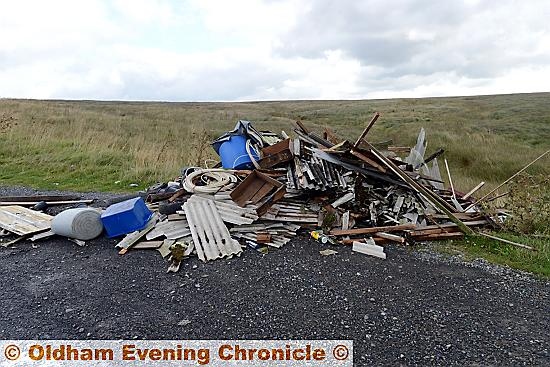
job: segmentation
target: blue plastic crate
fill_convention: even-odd
[[[143,229],[147,224],[153,213],[149,210],[141,197],[138,197],[111,205],[101,214],[101,220],[109,238],[115,237]]]

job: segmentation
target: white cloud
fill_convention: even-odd
[[[351,98],[407,97],[548,91],[545,81],[550,80],[550,3],[537,0],[528,3],[503,0],[496,6],[489,1],[435,2],[424,0],[395,2],[390,5],[387,1],[298,1],[246,0],[235,2],[207,0],[172,1],[166,0],[130,0],[76,2],[65,0],[3,2],[0,16],[0,97],[102,99],[180,100],[328,99]]]
[[[113,8],[123,17],[138,24],[147,24],[156,23],[160,25],[168,25],[173,24],[179,20],[176,15],[173,2],[160,0],[114,0],[112,3]]]

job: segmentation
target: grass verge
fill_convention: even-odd
[[[530,272],[542,278],[546,279],[550,279],[550,238],[546,237],[534,237],[500,232],[491,234],[505,239],[534,247],[536,251],[521,248],[477,235],[473,236],[468,236],[460,241],[455,240],[451,242],[442,242],[438,248],[441,253],[451,254],[462,253],[468,261],[478,258],[483,258],[493,263],[504,265],[514,269]]]

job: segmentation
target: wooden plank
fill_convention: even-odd
[[[359,228],[344,230],[335,229],[330,232],[331,235],[339,236],[352,235],[358,235],[375,233],[380,232],[388,232],[408,230],[416,228],[414,224],[410,223],[408,224],[399,225],[391,226],[387,226],[364,228]]]
[[[298,127],[299,127],[301,131],[307,135],[308,133],[309,135],[309,131],[303,124],[300,120],[298,120],[295,122]]]
[[[534,247],[522,244],[504,239],[491,235],[485,233],[479,232],[479,235],[508,244],[527,249],[534,251],[536,251],[536,249]]]
[[[163,245],[164,241],[142,241],[140,242],[139,242],[132,247],[134,249],[157,249]]]
[[[476,212],[458,213],[454,212],[456,213],[453,213],[456,217],[463,221],[469,221],[476,220],[481,218],[485,218],[483,213]],[[436,219],[447,219],[448,217],[444,214],[431,214],[433,215],[428,215],[429,218]]]
[[[357,148],[363,140],[366,135],[367,135],[369,131],[380,116],[380,113],[376,112],[375,114],[367,126],[363,131],[353,146],[355,148]]]
[[[259,166],[263,169],[268,169],[275,166],[289,161],[293,159],[293,156],[291,152],[287,149],[286,151],[281,152],[267,156],[265,156],[258,162]]]
[[[382,166],[373,160],[369,158],[363,154],[354,149],[351,149],[350,152],[352,154],[364,162],[384,173],[386,173],[386,169]]]
[[[296,216],[278,215],[274,215],[270,213],[264,213],[261,218],[262,220],[271,221],[285,222],[306,223],[317,223],[318,219],[317,217],[303,216]]]
[[[262,204],[257,208],[257,212],[258,216],[260,216],[264,215],[273,204],[274,203],[282,199],[286,193],[286,186],[281,184],[281,186],[277,188],[275,192],[271,194],[270,195],[266,200],[264,200]]]
[[[257,203],[273,189],[273,186],[270,185],[266,183],[263,184],[263,185],[251,199],[252,203]]]
[[[114,247],[120,249],[119,254],[122,255],[126,253],[130,247],[131,247],[144,236],[150,231],[154,228],[158,220],[158,215],[155,213],[148,223],[145,228],[140,231],[136,231],[129,234],[121,241]]]
[[[487,199],[484,201],[489,202],[490,202],[502,197],[506,196],[511,193],[509,191],[504,193],[503,193]]]
[[[365,239],[363,238],[354,238],[350,239],[343,239],[338,242],[341,243],[345,245],[352,245],[354,241],[358,241],[359,242]],[[392,241],[379,237],[371,237],[375,242],[377,244],[384,244],[392,242]]]
[[[46,201],[46,204],[51,206],[58,205],[82,204],[89,204],[93,202],[94,200],[89,199],[91,200],[80,200],[58,201]],[[5,201],[0,201],[0,206],[9,206],[13,205],[26,206],[33,206],[41,202],[42,201],[36,201],[32,202],[28,201],[15,202]]]
[[[395,235],[383,232],[376,232],[376,236],[395,242],[400,243],[405,243],[405,238]]]
[[[30,195],[28,196],[0,196],[0,202],[30,202],[51,201],[62,201],[79,200],[82,198],[77,195]]]
[[[51,237],[56,235],[55,233],[50,230],[49,231],[43,232],[38,233],[29,238],[32,242],[39,240],[40,240]]]
[[[406,153],[410,152],[411,147],[407,146],[388,146],[387,150],[392,152],[399,153]]]
[[[456,199],[456,196],[453,183],[452,180],[449,167],[446,159],[445,157],[444,162],[448,176],[450,186],[452,195],[452,197]]]
[[[425,241],[436,240],[451,239],[458,238],[462,238],[465,234],[461,232],[453,232],[451,233],[445,233],[433,234],[417,237],[414,238],[415,241],[420,241],[427,240]]]
[[[253,180],[248,182],[248,184],[240,197],[239,196],[238,201],[239,202],[235,201],[238,205],[242,207],[252,200],[253,197],[264,187],[265,183],[259,180]],[[247,177],[253,177],[251,176],[253,175],[249,176]]]
[[[184,220],[186,219],[185,215],[179,214],[170,214],[167,216],[167,220],[170,221],[179,221]]]
[[[423,230],[437,229],[448,228],[453,228],[458,226],[454,223],[447,223],[445,224],[439,224],[420,227],[416,227],[414,231],[410,231],[413,232]],[[487,220],[483,219],[484,220],[477,220],[473,221],[463,222],[466,226],[472,227],[484,225],[488,223]]]
[[[323,134],[323,138],[333,144],[338,144],[341,140],[331,128],[325,127]]]
[[[26,239],[28,238],[28,234],[27,236],[21,236],[11,241],[5,243],[1,243],[0,246],[4,247],[8,247],[16,243]]]
[[[49,215],[20,206],[14,205],[8,206],[0,207],[0,227],[13,233],[20,235],[28,235],[48,230],[51,226],[51,221],[53,217]]]
[[[249,200],[254,199],[257,203],[261,198],[259,192],[261,190],[263,195],[265,191],[262,186],[266,185],[272,188],[282,188],[283,184],[267,175],[255,170],[248,176],[232,191],[230,195],[233,201],[243,208]],[[266,192],[263,196],[267,195]]]
[[[290,139],[286,139],[272,145],[267,146],[261,149],[263,156],[268,156],[276,154],[288,149],[289,149],[290,145]]]
[[[480,183],[470,191],[461,198],[464,200],[466,200],[477,191],[486,184],[485,183],[483,180],[481,183]]]
[[[410,237],[421,237],[427,235],[446,233],[461,233],[458,229],[458,227],[453,227],[451,228],[440,228],[423,230],[413,231],[409,232],[408,235]]]
[[[271,234],[267,233],[256,233],[256,242],[261,243],[267,243],[271,242]]]

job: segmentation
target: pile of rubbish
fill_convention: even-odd
[[[390,243],[411,244],[421,241],[458,238],[474,232],[472,228],[497,224],[503,214],[483,212],[472,195],[482,187],[483,182],[466,194],[455,190],[447,163],[444,159],[449,188],[445,188],[440,172],[438,160],[444,151],[440,148],[426,157],[426,131],[420,130],[415,147],[394,147],[391,142],[370,144],[366,136],[379,117],[377,112],[355,143],[340,139],[328,128],[321,134],[309,130],[298,120],[292,138],[284,132],[278,133],[257,131],[249,121],[238,121],[236,127],[212,143],[221,161],[215,168],[187,167],[172,181],[155,185],[131,198],[100,208],[86,207],[91,202],[70,197],[0,198],[0,228],[20,236],[7,244],[23,239],[34,241],[56,235],[68,237],[80,244],[104,233],[110,238],[122,238],[115,246],[120,254],[140,249],[155,249],[170,262],[168,271],[176,272],[184,259],[194,256],[205,262],[239,255],[247,248],[266,253],[273,248],[281,248],[302,230],[323,244],[334,246],[351,245],[354,251],[382,258],[386,257],[383,245]],[[64,211],[54,217],[40,212],[38,207],[57,203],[85,205]],[[327,249],[320,254],[335,254],[335,250]]]

